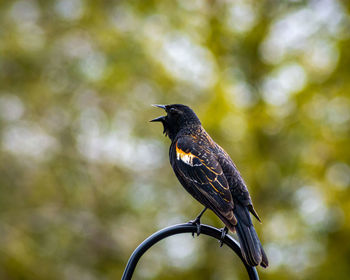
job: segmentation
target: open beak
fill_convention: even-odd
[[[166,110],[166,106],[165,105],[153,104],[152,105],[152,106],[164,109],[165,110]]]
[[[166,116],[162,116],[158,117],[154,119],[150,120],[150,122],[161,122],[165,121]],[[153,104],[152,105],[152,106],[164,109],[165,110],[166,110],[166,106],[165,105]]]
[[[163,122],[165,120],[165,116],[162,116],[158,117],[154,119],[150,120],[150,122]]]

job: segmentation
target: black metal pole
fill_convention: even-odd
[[[185,223],[172,226],[165,228],[155,233],[150,236],[139,245],[132,254],[129,259],[121,280],[127,280],[131,279],[137,264],[139,260],[146,251],[155,244],[161,240],[170,236],[183,233],[195,233],[197,230],[197,225],[190,223]],[[248,266],[244,260],[239,246],[237,242],[229,235],[226,235],[223,241],[223,243],[230,247],[239,257],[245,266],[249,276],[249,279],[259,280],[259,276],[255,267]],[[221,239],[222,232],[218,229],[207,225],[201,224],[200,227],[200,233],[206,235],[213,237],[219,240]]]

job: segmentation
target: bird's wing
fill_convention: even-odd
[[[239,203],[247,207],[250,212],[256,217],[259,222],[261,221],[255,209],[254,209],[252,201],[248,190],[246,185],[237,168],[227,153],[217,144],[218,152],[218,161],[225,175],[227,180],[228,180],[231,191],[232,196],[234,201]]]
[[[232,212],[233,208],[234,208],[233,201],[229,186],[222,169],[215,157],[207,148],[201,146],[197,143],[195,143],[191,137],[180,137],[175,144],[175,157],[172,163],[174,170],[188,181],[209,201],[211,205],[206,205],[218,212],[229,220],[236,222]]]

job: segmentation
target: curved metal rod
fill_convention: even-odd
[[[161,240],[170,236],[183,233],[193,233],[193,234],[197,232],[197,225],[190,223],[185,223],[171,226],[163,229],[155,233],[150,236],[139,245],[132,254],[129,259],[121,280],[130,280],[133,274],[137,264],[139,260],[146,251],[155,244]],[[223,243],[230,247],[239,257],[245,266],[249,276],[249,279],[259,280],[259,277],[256,268],[251,266],[247,265],[243,257],[239,246],[237,242],[229,235],[225,235]],[[200,233],[206,235],[213,237],[219,240],[221,240],[222,231],[218,229],[207,225],[201,224],[200,227]]]

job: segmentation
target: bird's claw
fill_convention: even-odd
[[[228,232],[228,228],[226,227],[224,227],[221,231],[221,237],[219,243],[220,243],[220,247],[222,247],[224,243],[224,239]]]
[[[197,236],[199,236],[201,231],[201,228],[200,219],[196,218],[196,219],[189,222],[190,223],[193,225],[196,225],[196,232]],[[195,232],[193,230],[192,235],[193,238],[195,233]]]
[[[190,221],[189,223],[193,224],[191,225],[196,225],[196,230],[197,236],[199,236],[201,231],[201,225],[200,220],[202,216],[207,209],[207,207],[205,207],[195,219]],[[194,232],[193,230],[192,235],[194,238]]]

